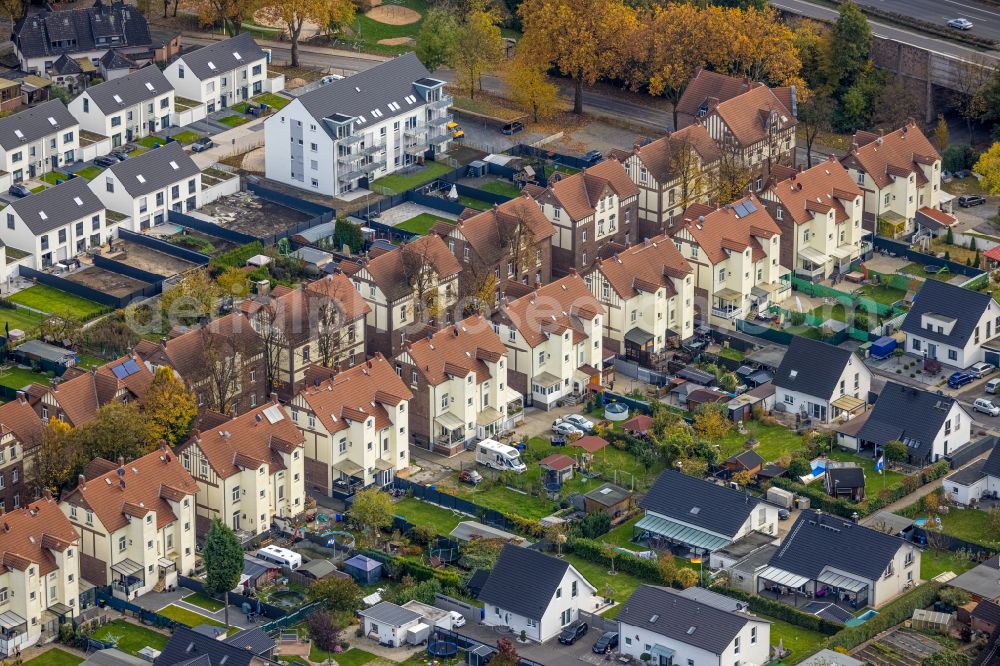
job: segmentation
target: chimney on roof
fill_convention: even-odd
[[[706,109],[707,109],[706,113],[710,113],[717,107],[719,103],[719,99],[716,97],[710,97],[706,99]]]
[[[84,474],[79,474],[78,477],[78,486],[83,487],[85,487],[86,482],[86,478]]]
[[[278,395],[276,392],[272,392],[269,394],[269,398],[271,402],[277,404],[278,402]]]
[[[882,145],[884,140],[884,130],[880,129],[879,130],[879,135],[876,141],[878,145]]]
[[[46,501],[51,501],[52,499],[52,494],[50,489],[46,487],[43,491],[43,496]]]
[[[17,391],[17,401],[23,404],[26,400],[26,395],[24,391]]]
[[[167,343],[167,339],[166,337],[162,337],[161,336],[160,341],[161,346],[165,346]]]
[[[126,480],[122,477],[119,481],[119,487],[123,492],[126,488]]]
[[[54,377],[49,380],[49,385],[50,387],[53,392],[57,392],[58,389],[59,379]]]
[[[817,525],[822,525],[823,523],[822,522],[823,512],[822,510],[817,508],[815,511]]]
[[[124,467],[125,460],[123,456],[119,456],[118,459],[118,463],[119,467]]]

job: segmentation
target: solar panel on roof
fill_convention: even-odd
[[[130,359],[124,363],[120,366],[126,369],[127,375],[131,375],[136,373],[140,370],[135,360]]]
[[[745,208],[743,203],[734,205],[734,209],[737,217],[741,218],[747,215],[747,212]]]
[[[121,380],[128,376],[124,368],[124,364],[112,367],[112,371],[116,378]]]
[[[758,211],[755,205],[752,201],[748,200],[748,201],[744,202],[744,207],[748,213],[752,213]]]

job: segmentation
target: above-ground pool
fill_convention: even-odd
[[[629,415],[629,410],[628,406],[622,403],[609,403],[605,408],[605,418],[611,421],[623,421],[628,419]]]
[[[304,594],[293,590],[281,590],[270,595],[267,601],[270,604],[285,609],[296,609],[302,605],[305,599]]]
[[[873,609],[870,609],[845,623],[846,627],[856,627],[877,616],[879,612]]]

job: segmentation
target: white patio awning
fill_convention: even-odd
[[[818,577],[818,581],[835,588],[844,589],[853,592],[858,592],[868,587],[867,583],[848,576],[827,571],[823,571]]]
[[[449,430],[464,429],[465,425],[464,421],[453,414],[449,412],[445,412],[445,413],[438,415],[435,420],[442,426]]]
[[[805,259],[814,264],[823,265],[829,261],[829,257],[822,252],[811,247],[808,246],[800,248],[799,252]]]
[[[842,259],[850,257],[854,253],[855,249],[854,246],[848,245],[841,245],[832,249],[831,253],[835,258]]]
[[[807,577],[792,573],[772,566],[768,566],[758,574],[758,578],[763,578],[773,583],[793,588],[799,588],[809,581]]]

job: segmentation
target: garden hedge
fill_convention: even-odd
[[[843,629],[842,625],[823,619],[815,615],[806,613],[786,604],[760,596],[751,595],[737,589],[727,587],[718,589],[720,593],[746,602],[751,610],[789,623],[810,630],[832,636]]]
[[[878,615],[858,626],[844,629],[830,639],[826,647],[850,650],[867,641],[879,634],[911,618],[914,610],[928,607],[935,601],[943,584],[931,581],[918,587],[885,606],[880,610]]]
[[[626,553],[618,550],[618,554],[614,558],[614,564],[615,570],[633,575],[647,582],[654,584],[662,584],[662,579],[655,561]],[[607,553],[608,547],[599,541],[583,538],[569,538],[564,549],[587,560],[611,568],[611,559]]]

